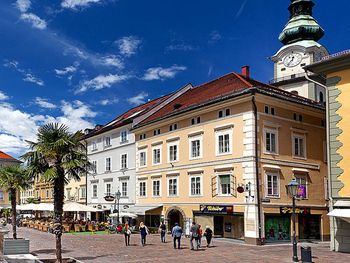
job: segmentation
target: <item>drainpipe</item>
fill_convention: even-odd
[[[88,173],[87,168],[88,168],[86,165],[86,169],[85,184],[85,205],[87,205],[88,198],[87,197],[87,181]],[[84,139],[86,150],[85,148],[86,154],[87,157],[88,155],[87,141]]]
[[[252,102],[254,110],[255,128],[255,157],[256,187],[256,194],[258,210],[258,230],[259,240],[258,238],[259,245],[262,245],[262,239],[261,234],[262,236],[261,225],[261,209],[260,190],[259,170],[258,150],[258,115],[256,103],[255,98],[255,91],[253,91]]]

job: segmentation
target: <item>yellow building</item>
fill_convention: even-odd
[[[232,73],[202,85],[195,87],[188,85],[171,95],[166,102],[145,116],[135,127],[137,158],[137,205],[149,206],[145,216],[146,223],[151,226],[156,226],[163,219],[170,229],[176,222],[180,223],[188,235],[190,223],[194,220],[203,226],[211,226],[215,235],[245,240],[246,243],[257,244],[265,238],[269,241],[290,240],[291,226],[291,200],[287,195],[285,186],[295,177],[300,182],[304,200],[298,201],[297,232],[300,239],[310,239],[325,240],[329,239],[329,223],[327,215],[326,190],[325,186],[327,169],[324,152],[325,138],[325,112],[323,106],[310,100],[256,81],[249,77],[249,68],[243,67],[243,74]]]
[[[326,57],[320,62],[307,67],[307,70],[322,76],[326,76],[327,96],[327,115],[328,149],[329,177],[330,205],[331,227],[331,249],[337,251],[346,252],[350,252],[350,152],[350,55],[350,51],[345,51]]]

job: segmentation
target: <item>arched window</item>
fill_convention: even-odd
[[[322,103],[324,102],[324,96],[322,91],[320,91],[319,94],[319,102]]]

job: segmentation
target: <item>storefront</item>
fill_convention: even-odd
[[[291,240],[291,235],[290,237],[291,229],[291,219],[290,215],[265,215],[265,237],[267,242],[272,242],[287,241]]]
[[[298,215],[299,233],[299,239],[302,240],[321,240],[321,216],[319,215],[304,214],[300,214]]]
[[[238,239],[244,240],[244,213],[234,213],[233,206],[219,205],[200,205],[199,211],[193,211],[193,215],[195,222],[201,225],[204,229],[206,226],[210,226],[214,232],[214,236],[218,237],[222,237]]]

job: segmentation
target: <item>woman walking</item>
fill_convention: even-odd
[[[122,231],[123,231],[125,239],[125,244],[126,246],[130,246],[130,242],[131,230],[130,231],[129,226],[127,222],[124,226]]]
[[[206,238],[207,243],[207,247],[209,247],[212,239],[213,232],[208,225],[207,227],[206,225],[206,229],[204,233],[204,234]]]
[[[146,236],[148,235],[149,231],[147,227],[145,226],[143,222],[141,222],[139,227],[141,238],[141,242],[142,246],[145,246],[146,244]]]

